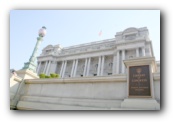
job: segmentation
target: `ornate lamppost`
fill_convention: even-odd
[[[37,42],[33,51],[32,55],[29,60],[29,62],[24,63],[24,67],[21,69],[28,69],[34,72],[35,74],[36,70],[36,63],[35,65],[36,56],[39,46],[43,40],[43,38],[46,34],[46,27],[44,26],[39,30],[38,35],[39,33],[39,37],[37,37]]]

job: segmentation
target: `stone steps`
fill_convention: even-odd
[[[122,100],[110,100],[92,99],[85,99],[67,98],[60,98],[46,97],[28,96],[22,96],[18,104],[17,108],[20,109],[27,110],[25,109],[40,110],[107,110],[116,109],[120,109]]]
[[[110,110],[110,108],[106,108],[94,107],[78,106],[71,105],[67,105],[53,104],[44,103],[32,102],[19,101],[17,108],[19,110]]]

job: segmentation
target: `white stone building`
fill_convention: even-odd
[[[152,47],[152,43],[149,37],[149,32],[147,28],[145,27],[141,27],[143,28],[128,28],[121,32],[117,32],[115,36],[115,38],[109,39],[77,45],[72,46],[68,47],[61,47],[59,44],[54,46],[50,45],[49,45],[42,50],[42,54],[38,57],[37,56],[38,61],[37,74],[44,73],[48,75],[51,73],[55,73],[60,74],[61,78],[75,77],[96,76],[105,76],[119,74],[125,74],[126,72],[125,67],[123,61],[128,59],[141,57],[145,56],[150,57],[154,57],[153,49]],[[158,67],[160,67],[160,63],[158,63]]]
[[[37,74],[44,73],[48,75],[51,73],[56,73],[60,74],[61,78],[41,79],[32,71],[28,69],[16,71],[18,76],[13,75],[10,79],[10,108],[20,110],[160,110],[160,62],[155,60],[153,52],[152,43],[149,37],[149,33],[147,27],[141,28],[128,28],[121,32],[116,32],[115,38],[78,45],[64,48],[59,45],[54,46],[50,45],[43,49],[42,53],[38,58],[37,56],[38,61]]]

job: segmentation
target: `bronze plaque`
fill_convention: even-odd
[[[149,65],[145,65],[143,66],[135,66],[129,67],[129,96],[137,97],[138,95],[138,97],[151,96],[150,85],[150,76]]]

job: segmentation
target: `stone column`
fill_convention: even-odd
[[[150,44],[149,49],[149,56],[152,57],[151,46]]]
[[[39,72],[41,65],[41,60],[38,65],[36,73],[39,74]]]
[[[117,69],[116,73],[119,74],[119,49],[117,52],[117,68],[116,71]]]
[[[90,66],[91,58],[88,59],[87,71],[86,76],[89,76]]]
[[[75,67],[74,71],[74,75],[73,75],[75,78],[77,69],[78,63],[78,59],[76,59]]]
[[[46,70],[48,61],[46,61],[46,63],[44,67],[43,73],[46,74]]]
[[[62,61],[62,63],[60,73],[61,78],[62,77],[62,73],[64,65],[64,61]]]
[[[136,48],[136,57],[139,57],[139,48]]]
[[[98,65],[97,72],[97,76],[101,75],[100,74],[100,70],[101,62],[101,56],[99,56]]]
[[[104,68],[104,66],[105,56],[102,56],[102,61],[101,70],[101,74],[99,75],[103,76]]]
[[[52,62],[54,63],[54,71],[53,71],[55,74],[58,67],[58,62],[56,61]]]
[[[144,57],[145,55],[145,47],[142,47],[142,53]]]
[[[85,60],[85,64],[84,69],[83,76],[86,76],[87,62],[87,57]]]
[[[64,63],[64,66],[62,74],[62,78],[64,78],[66,67],[67,63],[67,59]]]
[[[115,63],[116,59],[114,58],[117,56],[113,55],[113,65],[112,74],[113,76],[116,72],[115,67],[116,67]]]
[[[74,68],[75,64],[75,60],[73,60],[73,63],[71,73],[71,77],[73,77]]]
[[[51,62],[50,60],[47,66],[46,74],[47,76],[50,68],[50,66]]]
[[[122,73],[125,73],[125,68],[123,60],[125,60],[125,50],[122,50],[122,63],[121,61],[122,65]]]

